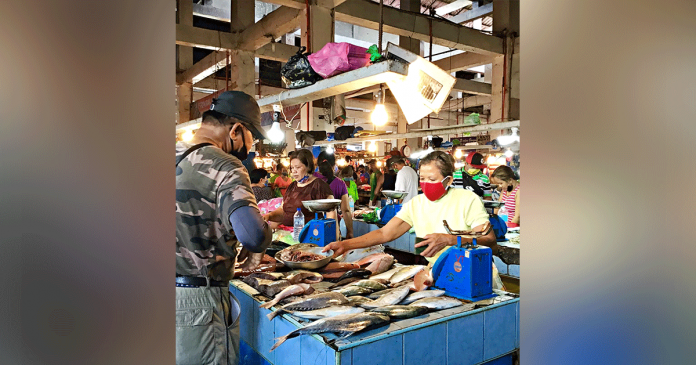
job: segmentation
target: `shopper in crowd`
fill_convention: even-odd
[[[349,196],[351,196],[356,204],[357,204],[359,197],[358,191],[357,189],[357,185],[354,178],[355,174],[354,170],[352,166],[348,165],[343,168],[339,174],[339,178],[343,180],[346,185],[348,192]]]
[[[359,181],[359,184],[363,185],[364,184],[368,184],[369,182],[370,176],[365,165],[360,165],[358,169],[358,179],[355,181]]]
[[[395,190],[396,178],[396,172],[391,168],[391,164],[393,157],[388,159],[383,169],[384,181],[382,186],[382,190]]]
[[[369,182],[371,190],[370,191],[370,205],[375,206],[379,206],[376,202],[380,201],[382,186],[384,181],[384,177],[380,170],[377,166],[377,160],[373,159],[368,162],[368,166],[370,170],[370,178]]]
[[[347,238],[352,238],[353,236],[352,212],[350,211],[350,207],[348,191],[346,185],[343,180],[334,176],[333,169],[334,166],[326,159],[321,159],[319,165],[319,171],[323,177],[320,178],[325,178],[330,187],[334,197],[341,200],[341,215],[338,219],[343,218],[346,226],[346,234]]]
[[[239,364],[239,306],[233,306],[234,297],[229,291],[229,282],[233,276],[236,262],[246,258],[242,269],[250,270],[259,265],[272,236],[269,227],[260,215],[247,172],[241,161],[247,159],[247,151],[252,148],[253,140],[267,138],[261,127],[260,109],[254,98],[240,91],[226,91],[214,100],[210,110],[203,113],[201,125],[190,142],[177,142],[176,147],[176,311],[182,315],[176,315],[176,364]],[[238,258],[237,249],[239,242],[244,246]]]
[[[292,183],[292,178],[290,177],[286,167],[279,163],[276,167],[276,175],[268,181],[274,192],[274,197],[284,197],[287,187]]]
[[[249,174],[251,185],[253,191],[257,202],[273,199],[274,195],[272,189],[268,185],[268,172],[264,169],[254,169]]]
[[[390,167],[395,170],[397,174],[395,186],[395,190],[408,192],[402,201],[403,205],[418,195],[418,184],[419,186],[418,176],[415,170],[409,166],[406,165],[406,160],[402,157],[395,157],[391,159]]]
[[[467,156],[464,165],[461,169],[456,170],[453,174],[454,180],[453,186],[456,188],[460,188],[469,190],[486,200],[491,200],[491,188],[488,179],[485,175],[476,177],[471,175],[475,173],[476,175],[487,166],[481,164],[483,163],[483,158],[481,154],[474,152],[470,152]],[[474,169],[471,164],[472,163],[476,164],[479,168]]]
[[[289,227],[293,227],[293,217],[299,207],[305,217],[305,222],[308,222],[314,218],[314,214],[304,207],[302,201],[308,200],[327,199],[334,199],[330,186],[323,180],[312,175],[315,168],[313,154],[305,148],[292,153],[290,157],[290,173],[294,180],[286,190],[282,205],[277,209],[265,215],[264,219],[270,222],[272,228],[276,228],[280,224]],[[326,212],[328,218],[336,219],[335,212]]]
[[[515,175],[514,171],[508,166],[502,165],[495,169],[491,175],[491,183],[501,186],[501,195],[499,201],[504,202],[504,205],[508,213],[507,225],[512,228],[520,226],[520,211],[519,207],[520,191],[519,193],[520,184]]]
[[[423,193],[413,198],[403,205],[402,209],[382,228],[352,239],[331,243],[325,247],[323,251],[334,250],[336,256],[354,249],[367,247],[393,241],[408,231],[413,227],[417,237],[423,237],[424,241],[417,243],[415,247],[427,247],[421,254],[432,263],[447,248],[457,243],[456,236],[448,235],[444,228],[443,221],[445,219],[453,230],[468,230],[481,231],[489,221],[489,216],[485,209],[481,200],[472,192],[462,189],[450,189],[454,167],[447,153],[435,150],[421,160],[420,169],[420,183]],[[489,233],[477,239],[477,244],[491,247],[494,254],[498,252],[495,234],[491,229]],[[464,238],[462,243],[471,243],[471,238]]]

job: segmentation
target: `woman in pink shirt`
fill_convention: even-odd
[[[520,220],[519,199],[520,195],[519,191],[520,185],[519,181],[515,179],[514,171],[509,166],[502,165],[494,170],[490,177],[491,184],[495,184],[501,186],[501,192],[500,201],[505,203],[505,207],[508,212],[507,226],[511,228],[520,226]]]

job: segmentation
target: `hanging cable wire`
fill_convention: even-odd
[[[383,27],[383,0],[380,0],[380,4],[379,8],[380,14],[379,31],[378,40],[378,49],[381,56],[382,53],[382,47]]]

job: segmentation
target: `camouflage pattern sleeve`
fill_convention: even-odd
[[[232,228],[228,218],[233,211],[242,206],[252,206],[258,209],[257,204],[251,185],[249,176],[243,165],[239,161],[224,177],[218,187],[217,194],[217,205],[218,215],[222,223],[231,232]]]

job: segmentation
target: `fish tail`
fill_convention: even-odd
[[[288,311],[283,308],[280,308],[276,310],[268,314],[267,313],[267,317],[270,321],[278,315],[282,314],[282,312],[286,312]]]
[[[269,352],[271,352],[283,343],[288,339],[295,337],[297,337],[299,334],[297,330],[295,330],[284,336],[277,338],[278,340],[270,350]]]
[[[273,300],[270,301],[260,305],[259,308],[263,308],[267,309],[271,307],[276,304],[277,304],[277,301]]]

